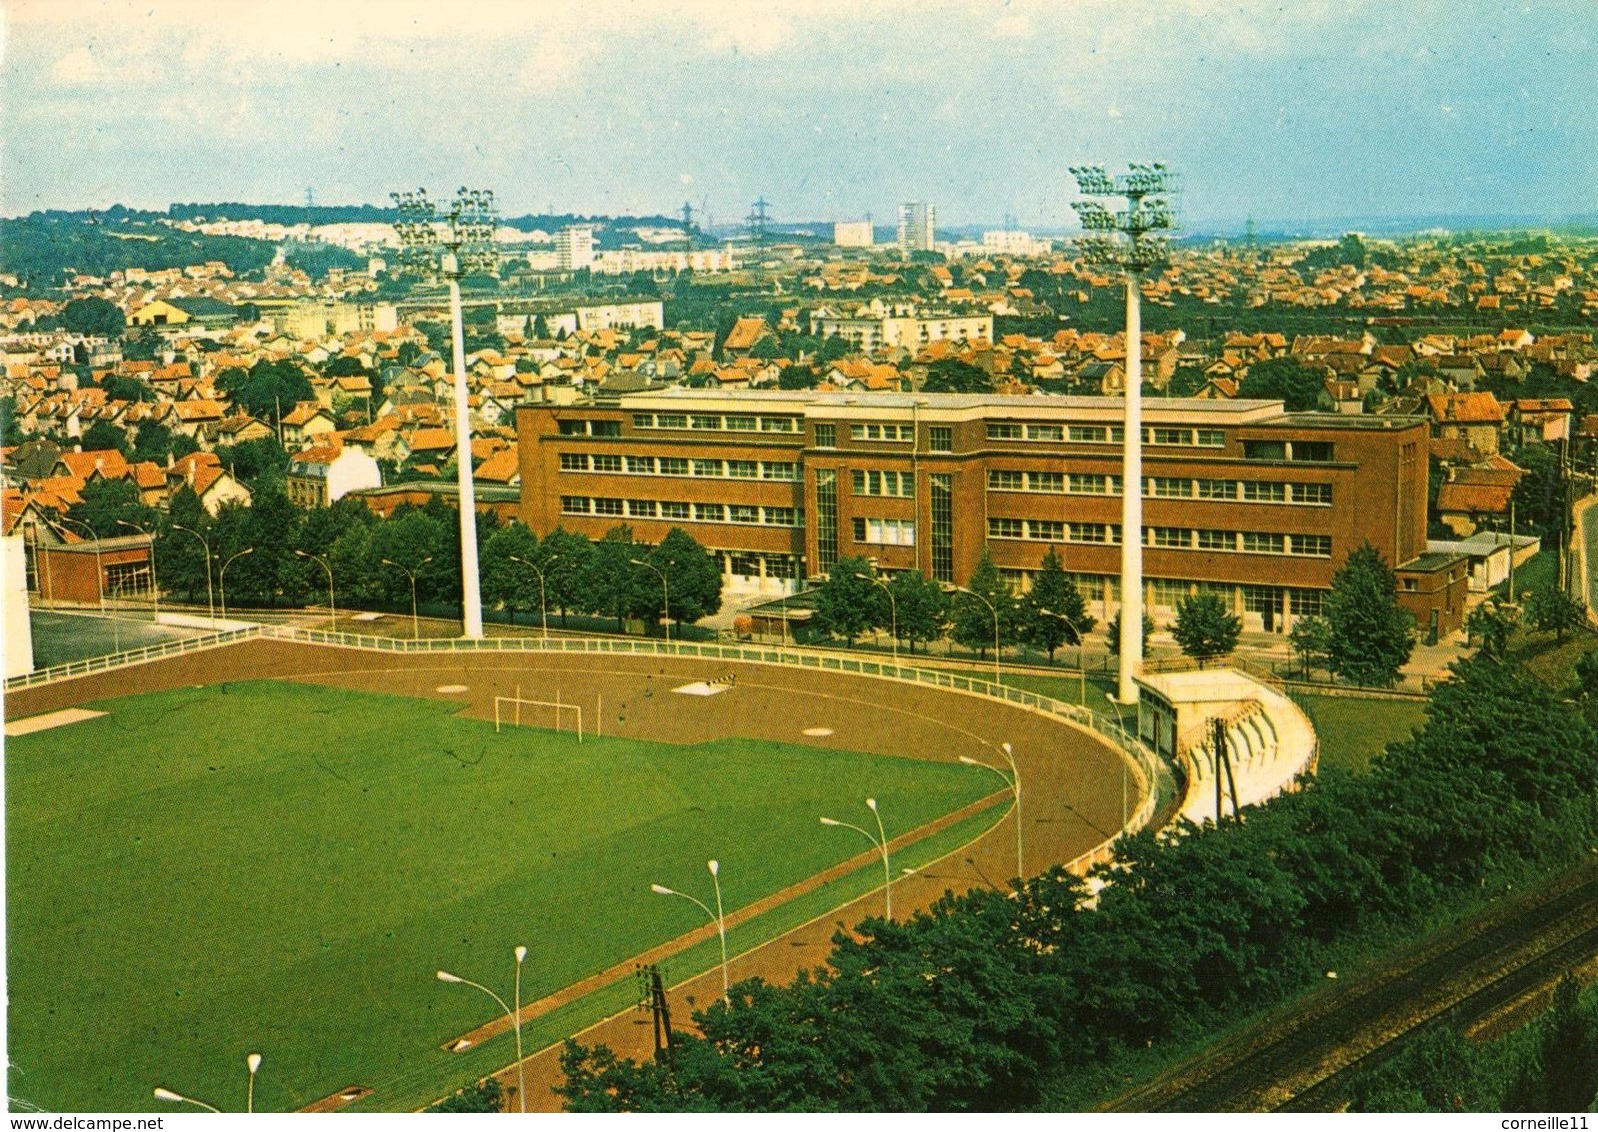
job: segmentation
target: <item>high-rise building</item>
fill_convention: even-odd
[[[591,267],[594,261],[593,227],[584,225],[563,226],[556,234],[556,253],[558,270],[578,270]]]
[[[935,206],[926,202],[907,202],[899,206],[897,243],[900,250],[906,252],[935,250]]]
[[[834,245],[841,247],[871,247],[874,243],[872,227],[870,220],[839,222],[834,223]]]

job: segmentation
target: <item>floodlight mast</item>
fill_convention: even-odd
[[[1070,168],[1083,199],[1072,204],[1087,235],[1077,241],[1084,261],[1114,267],[1126,271],[1126,365],[1124,408],[1122,537],[1118,701],[1124,704],[1136,703],[1139,694],[1134,678],[1142,666],[1143,645],[1141,439],[1141,342],[1140,279],[1144,272],[1168,261],[1168,244],[1164,232],[1175,227],[1174,213],[1167,197],[1177,190],[1176,176],[1162,164],[1130,164],[1128,173],[1110,177],[1101,165]],[[1118,197],[1127,200],[1126,211],[1112,213],[1094,197]]]
[[[460,279],[468,273],[492,273],[496,264],[494,249],[495,207],[493,191],[460,187],[446,214],[440,217],[426,189],[389,193],[399,217],[393,225],[400,242],[402,269],[429,278],[443,277],[448,283],[451,302],[455,424],[462,576],[463,637],[479,640],[484,636],[475,517],[475,504]]]

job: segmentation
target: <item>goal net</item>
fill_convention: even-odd
[[[579,743],[583,740],[582,706],[557,700],[547,701],[525,698],[520,695],[519,690],[516,696],[494,696],[495,726],[496,734],[505,726],[519,727],[524,726],[551,728],[556,731],[574,729]]]

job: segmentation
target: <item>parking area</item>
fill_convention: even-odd
[[[34,667],[42,668],[138,648],[201,634],[205,629],[152,624],[147,613],[141,616],[128,611],[112,611],[103,618],[98,612],[50,610],[35,608],[30,611]]]

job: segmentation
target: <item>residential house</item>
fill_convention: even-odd
[[[214,517],[225,503],[235,503],[248,507],[252,499],[251,491],[222,466],[220,458],[213,453],[195,452],[176,460],[165,472],[168,497],[186,486],[196,494],[207,512]]]
[[[1488,455],[1498,452],[1500,432],[1506,417],[1505,408],[1491,393],[1430,394],[1425,399],[1425,408],[1431,423],[1431,433],[1434,438],[1464,439],[1481,453]]]
[[[378,487],[382,485],[381,473],[375,458],[358,448],[335,445],[317,445],[294,454],[291,458],[285,481],[286,491],[290,501],[303,508],[327,507],[351,491]]]

